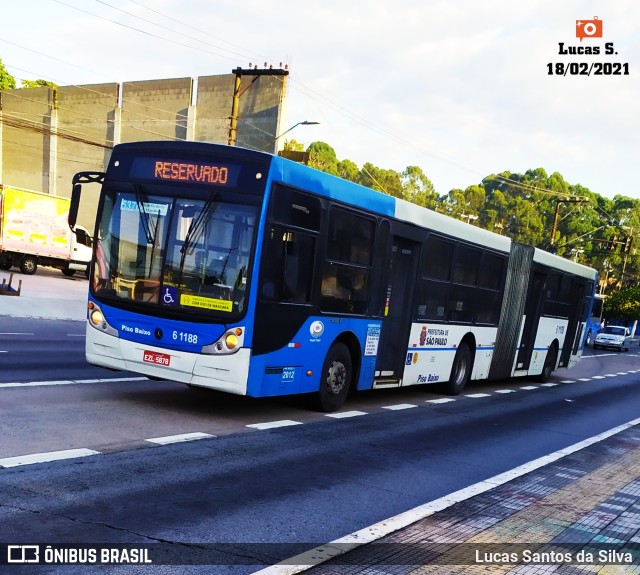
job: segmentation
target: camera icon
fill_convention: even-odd
[[[581,42],[583,38],[601,38],[603,35],[603,21],[598,19],[598,16],[591,20],[576,20],[576,36]]]

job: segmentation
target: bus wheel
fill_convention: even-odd
[[[350,387],[352,375],[352,361],[350,353],[346,345],[342,343],[336,343],[330,349],[325,359],[322,370],[320,382],[320,387],[315,399],[315,407],[319,410],[325,412],[332,412],[336,411],[344,404]]]
[[[31,275],[35,274],[38,266],[37,260],[34,256],[26,255],[20,260],[20,269],[23,274],[27,275]]]
[[[542,371],[537,378],[537,382],[544,383],[548,382],[555,367],[557,356],[557,348],[554,343],[550,348],[547,353]]]
[[[462,342],[459,346],[455,356],[449,380],[446,387],[448,395],[458,395],[462,392],[469,380],[471,373],[471,352],[467,343]]]

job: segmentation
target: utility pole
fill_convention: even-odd
[[[252,78],[250,84],[245,88],[245,92],[260,76],[287,76],[290,72],[286,69],[269,67],[271,68],[257,69],[257,66],[254,68],[243,69],[239,67],[232,71],[235,75],[235,81],[232,106],[228,139],[228,145],[236,145],[237,139],[237,126],[239,115],[240,97],[244,92],[240,92],[242,76],[248,76]]]
[[[585,197],[581,196],[576,196],[574,197],[560,198],[556,200],[556,205],[554,219],[551,235],[550,245],[553,246],[555,243],[555,236],[557,229],[559,218],[559,207],[561,203],[584,203],[589,201],[589,199]]]

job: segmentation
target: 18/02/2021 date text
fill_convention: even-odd
[[[608,76],[613,75],[629,75],[629,63],[600,62],[586,63],[587,62],[578,63],[574,62],[570,63],[557,62],[557,63],[547,63],[547,71],[548,75],[559,75],[563,76],[572,75],[578,75],[593,76],[604,75]]]

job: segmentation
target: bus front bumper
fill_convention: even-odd
[[[86,339],[86,358],[88,363],[106,368],[133,372],[156,378],[176,381],[192,385],[240,395],[246,395],[250,360],[250,348],[241,348],[235,353],[227,355],[206,355],[162,348],[126,340],[101,332],[87,324]]]

